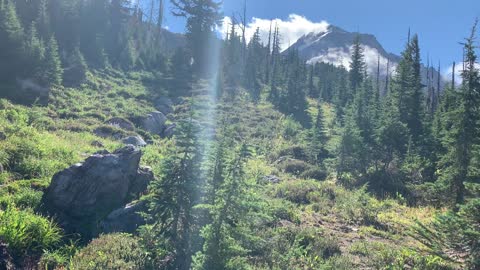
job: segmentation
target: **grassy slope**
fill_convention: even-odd
[[[218,106],[218,118],[228,115],[229,120],[236,124],[236,134],[255,148],[255,154],[248,163],[248,174],[252,179],[261,180],[265,175],[276,174],[283,181],[278,184],[266,184],[259,192],[273,208],[285,209],[285,218],[270,228],[262,228],[259,233],[267,235],[281,235],[288,231],[296,234],[308,234],[313,247],[323,251],[317,259],[300,258],[292,266],[301,263],[315,269],[322,257],[328,257],[329,246],[335,255],[340,251],[345,260],[351,261],[356,268],[381,268],[389,264],[401,269],[407,262],[431,259],[420,255],[416,249],[422,250],[420,244],[410,236],[410,227],[417,219],[427,223],[436,212],[429,208],[410,208],[392,199],[380,201],[368,195],[364,189],[348,190],[336,184],[332,168],[327,168],[330,174],[326,181],[321,182],[286,173],[283,168],[275,163],[284,151],[294,145],[305,146],[306,131],[293,121],[277,112],[267,103],[252,105],[244,95],[232,101]],[[153,91],[147,87],[152,80],[152,75],[135,73],[127,75],[112,71],[107,73],[90,74],[88,83],[77,89],[57,89],[53,91],[49,105],[45,107],[25,107],[11,104],[4,100],[0,102],[0,130],[7,138],[0,141],[0,162],[5,170],[0,175],[0,209],[12,208],[30,214],[39,206],[41,195],[54,173],[82,160],[102,147],[93,146],[92,142],[101,142],[110,151],[120,146],[119,142],[109,138],[101,138],[91,133],[95,128],[103,126],[104,121],[112,117],[121,117],[132,119],[154,109],[149,97],[162,91]],[[144,150],[143,163],[154,168],[162,158],[162,145],[169,141],[151,137],[155,142]],[[334,129],[334,110],[328,103],[321,105],[326,116],[329,138],[326,149],[333,150],[339,141],[338,130]],[[309,100],[312,117],[316,114],[316,103]],[[48,244],[45,249],[59,248]]]

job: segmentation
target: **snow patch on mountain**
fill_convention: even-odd
[[[342,67],[348,70],[350,69],[351,53],[353,46],[343,47],[330,48],[307,60],[307,64],[313,64],[321,62],[328,63],[332,64],[338,67]],[[370,74],[376,74],[377,72],[378,65],[380,65],[380,75],[386,75],[387,69],[387,65],[389,61],[387,57],[383,56],[377,49],[369,46],[362,46],[364,53],[364,57],[367,67],[367,72]],[[396,69],[397,63],[391,62],[390,63],[389,71],[392,72]],[[299,47],[300,51],[303,45]]]
[[[248,42],[251,39],[257,29],[259,30],[261,39],[264,44],[268,43],[270,30],[271,26],[273,33],[275,26],[278,26],[281,39],[281,50],[283,51],[303,37],[308,33],[312,33],[315,35],[319,33],[324,33],[328,31],[330,25],[327,21],[315,22],[311,21],[304,16],[296,14],[290,14],[287,19],[282,19],[278,18],[272,19],[252,18],[251,22],[247,23],[246,32],[246,38]],[[226,16],[223,20],[222,24],[216,29],[224,39],[231,28],[233,21],[231,17]],[[239,22],[235,22],[237,31],[237,34],[241,32]]]

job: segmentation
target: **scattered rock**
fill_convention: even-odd
[[[170,98],[166,97],[159,97],[155,102],[155,108],[159,111],[163,113],[165,115],[172,114],[174,111],[173,106],[173,102]]]
[[[128,204],[124,207],[116,210],[110,213],[100,224],[100,229],[102,233],[110,233],[119,232],[130,233],[134,233],[138,227],[145,224],[145,220],[140,213],[146,210],[146,203],[143,201],[134,203]]]
[[[113,126],[129,131],[134,131],[135,129],[135,127],[132,122],[123,118],[117,117],[113,118],[112,118],[106,121],[105,124]]]
[[[154,111],[156,112],[152,112],[144,117],[141,121],[141,125],[144,130],[149,132],[153,134],[157,134],[160,135],[165,128],[165,123],[167,119],[163,113],[158,111]]]
[[[85,239],[89,239],[95,236],[98,232],[97,224],[111,212],[125,205],[134,199],[138,198],[140,193],[146,190],[149,182],[154,179],[151,169],[139,166],[141,151],[133,145],[128,145],[112,153],[104,152],[90,156],[85,162],[74,165],[54,175],[50,185],[46,191],[42,200],[47,213],[55,217],[59,224],[64,228],[67,233],[79,233]]]
[[[4,243],[0,241],[0,269],[11,270],[16,269],[14,263],[13,264],[13,259],[9,253],[8,250],[8,246]]]
[[[358,230],[359,229],[351,226],[345,225],[341,225],[339,229],[343,232],[346,233],[357,232]]]
[[[95,140],[93,142],[92,140],[91,146],[99,148],[103,148],[105,147],[103,143],[99,141]]]
[[[174,135],[176,127],[176,124],[172,124],[168,126],[167,126],[163,132],[163,137],[166,138],[170,138]]]
[[[264,181],[268,183],[277,184],[281,182],[281,179],[274,175],[268,175],[263,177]]]
[[[121,129],[114,126],[108,125],[104,125],[99,127],[98,127],[92,132],[96,135],[102,138],[111,138],[116,139],[118,140],[127,135],[127,132]]]
[[[130,136],[123,139],[122,142],[127,145],[133,145],[137,147],[143,147],[147,145],[147,144],[141,136],[137,135],[135,136]]]

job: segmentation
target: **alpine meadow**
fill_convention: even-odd
[[[453,23],[465,37],[457,40],[449,27],[444,27],[440,43],[452,44],[452,54],[432,55],[448,48],[433,39],[434,31],[424,30],[433,22],[448,24],[435,10],[423,22],[404,17],[408,25],[401,33],[388,28],[386,20],[371,25],[363,12],[342,17],[327,1],[295,1],[295,11],[288,0],[0,0],[0,270],[26,269],[117,270],[346,270],[355,269],[480,270],[480,66],[478,55],[480,26],[474,16]],[[370,7],[367,0],[364,5],[378,11],[385,5],[395,12],[394,1]],[[480,2],[457,8],[480,11]],[[316,9],[319,17],[296,13]],[[322,20],[323,16],[336,23],[348,26],[344,29]],[[437,6],[460,6],[464,0]],[[437,63],[438,59],[448,59],[447,67]]]

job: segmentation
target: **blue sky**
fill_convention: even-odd
[[[426,63],[427,53],[435,63],[442,62],[442,69],[448,69],[452,62],[461,60],[462,56],[461,41],[468,35],[475,18],[480,16],[480,0],[327,0],[247,0],[248,12],[247,16],[251,22],[252,18],[271,19],[280,19],[284,21],[289,21],[289,14],[295,14],[300,15],[312,22],[318,22],[325,21],[349,31],[357,31],[374,34],[387,51],[399,54],[403,48],[406,41],[408,28],[411,28],[412,33],[418,33],[420,38],[423,59]],[[170,12],[171,5],[167,0],[166,11],[166,19],[164,23],[172,32],[184,32],[184,19],[173,17]],[[243,0],[224,0],[223,14],[229,16],[242,10]],[[299,24],[305,24],[305,21],[298,21]]]

